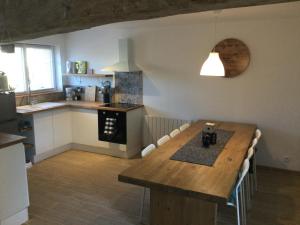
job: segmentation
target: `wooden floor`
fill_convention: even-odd
[[[142,188],[118,182],[116,177],[121,171],[134,164],[139,159],[129,160],[122,159],[73,150],[75,151],[69,151],[57,156],[39,163],[29,170],[29,181],[30,201],[31,205],[29,210],[30,219],[25,225],[130,225],[139,224],[138,218]],[[260,168],[258,168],[258,175],[259,189],[255,196],[252,209],[249,213],[248,225],[300,225],[300,174]],[[226,208],[220,205],[218,225],[224,225],[235,224],[235,213],[234,209]],[[146,204],[144,221],[148,225],[149,203],[149,196]]]

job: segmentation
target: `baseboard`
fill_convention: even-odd
[[[34,156],[34,163],[37,163],[41,161],[54,156],[64,152],[71,149],[72,148],[72,144],[68,144],[63,146],[62,146],[47,152],[37,155]]]
[[[262,169],[267,170],[278,171],[291,173],[295,174],[300,175],[300,171],[290,170],[282,168],[273,167],[260,165],[257,165],[257,167]]]
[[[94,153],[103,154],[116,157],[124,158],[128,158],[131,156],[128,156],[127,152],[126,152],[119,150],[111,148],[105,148],[97,147],[86,145],[76,143],[72,143],[71,148],[72,146],[72,149],[80,150]]]
[[[134,152],[123,151],[114,147],[108,148],[110,147],[106,148],[92,146],[75,143],[71,143],[41,154],[37,155],[34,156],[34,163],[37,163],[48,158],[50,158],[54,156],[62,153],[69,150],[73,149],[85,151],[99,154],[103,154],[116,157],[123,158],[131,158],[133,157],[138,153]]]
[[[25,209],[18,213],[2,221],[0,221],[0,225],[19,225],[23,224],[28,221],[28,208]]]

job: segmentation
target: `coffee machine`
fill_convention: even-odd
[[[73,100],[74,92],[73,88],[69,87],[68,87],[65,89],[66,93],[66,101],[72,101]]]
[[[112,90],[111,89],[111,82],[109,81],[104,81],[106,82],[102,82],[102,87],[101,85],[100,90],[99,92],[101,96],[102,101],[105,103],[111,103]]]

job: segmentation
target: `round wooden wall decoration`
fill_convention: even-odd
[[[229,78],[238,76],[242,74],[248,67],[250,62],[250,52],[248,48],[245,43],[237,39],[231,38],[230,39],[226,39],[218,43],[215,47],[215,52],[219,52],[220,56],[225,68],[225,77]]]

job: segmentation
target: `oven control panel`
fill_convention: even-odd
[[[127,138],[126,119],[126,112],[120,112],[105,110],[98,110],[98,120],[99,136],[99,140],[101,141],[105,141],[113,143],[124,144],[128,143],[127,142]]]

